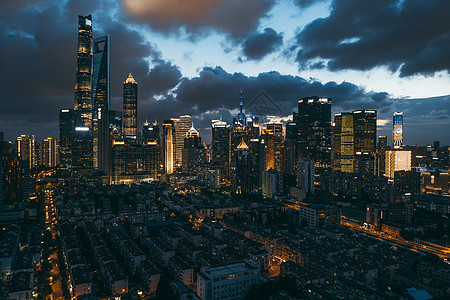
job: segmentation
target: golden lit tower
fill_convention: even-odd
[[[182,159],[184,144],[184,139],[192,124],[191,115],[183,115],[178,118],[174,118],[170,119],[174,122],[174,134],[173,138],[174,152],[174,166],[178,169],[180,169],[182,165]]]
[[[74,107],[76,110],[83,109],[92,109],[91,79],[92,73],[92,58],[93,54],[92,47],[92,16],[89,15],[85,17],[79,15],[78,34],[77,68],[76,71],[75,98],[75,103]]]
[[[129,75],[123,85],[123,134],[124,138],[127,143],[137,143],[138,134],[137,117],[137,105],[138,89],[138,85],[130,72]]]
[[[21,135],[21,136],[17,138],[17,149],[19,154],[21,158],[21,160],[25,160],[28,161],[30,170],[32,167],[33,169],[36,164],[36,158],[35,154],[36,152],[34,135]]]
[[[174,159],[173,134],[173,129],[174,125],[172,120],[165,120],[163,123],[163,150],[163,154],[164,172],[167,174],[172,174],[173,172]]]

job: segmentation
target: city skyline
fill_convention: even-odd
[[[189,113],[203,138],[209,144],[211,135],[210,126],[211,119],[218,119],[220,113],[228,123],[238,110],[240,89],[244,90],[244,110],[249,113],[247,106],[260,91],[265,91],[280,109],[277,119],[290,120],[299,98],[315,95],[333,98],[332,114],[361,109],[375,109],[378,113],[378,134],[392,138],[392,112],[404,111],[404,144],[429,144],[440,139],[442,146],[450,143],[440,129],[448,125],[449,83],[448,68],[444,45],[440,42],[448,33],[448,26],[438,17],[421,24],[420,36],[400,38],[383,49],[374,49],[373,59],[361,64],[364,47],[383,38],[379,24],[370,23],[370,9],[374,15],[385,13],[386,18],[396,16],[399,24],[388,23],[396,28],[402,24],[411,31],[419,30],[408,22],[414,15],[427,13],[434,8],[444,12],[448,4],[443,1],[430,1],[426,10],[420,10],[422,3],[415,1],[393,1],[364,7],[355,5],[352,16],[344,25],[350,26],[358,14],[362,20],[360,29],[348,30],[354,37],[342,36],[334,32],[314,38],[314,34],[327,29],[345,15],[338,1],[298,1],[288,4],[254,0],[245,7],[212,1],[200,11],[167,11],[165,6],[157,1],[154,7],[148,7],[139,1],[106,1],[100,4],[66,2],[58,4],[44,2],[5,4],[0,14],[2,48],[0,59],[5,66],[0,91],[4,108],[1,112],[0,130],[4,130],[6,140],[13,140],[22,134],[33,134],[40,138],[58,135],[58,109],[72,106],[74,78],[76,63],[72,54],[76,49],[76,16],[92,13],[94,37],[109,35],[111,40],[111,107],[119,110],[121,106],[121,85],[130,71],[140,84],[138,125],[140,130],[146,118],[160,121]],[[246,11],[253,9],[247,19],[235,23],[210,16],[222,13],[225,19],[232,9]],[[406,45],[415,45],[404,56],[394,57],[394,50],[405,51]],[[15,60],[20,54],[24,62],[9,69],[7,62]],[[294,21],[292,26],[281,17],[285,8],[292,8],[287,20]],[[299,42],[300,38],[313,42],[314,47],[307,48]],[[375,37],[358,37],[365,28]],[[355,63],[347,60],[351,52],[355,57]],[[154,16],[168,14],[165,20]],[[327,36],[330,46],[322,42]],[[36,75],[44,69],[46,76]],[[211,64],[211,55],[218,58]],[[16,87],[17,82],[28,88]],[[26,22],[12,21],[19,20],[27,18]],[[181,47],[173,47],[177,42]],[[429,51],[435,54],[426,56]]]

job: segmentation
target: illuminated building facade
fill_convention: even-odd
[[[385,176],[390,179],[394,179],[395,173],[397,171],[411,171],[411,151],[401,150],[387,150],[386,153],[385,172]]]
[[[138,89],[138,85],[130,72],[129,75],[123,85],[123,137],[127,143],[137,143],[138,134],[137,117],[137,109]]]
[[[386,150],[388,150],[387,141],[387,136],[379,136],[378,138],[376,162],[376,169],[377,167],[376,174],[379,176],[384,176],[385,172]]]
[[[355,161],[355,171],[359,173],[367,173],[374,174],[375,172],[376,141],[377,133],[377,112],[374,110],[359,110],[353,111],[354,125]]]
[[[312,97],[303,98],[298,100],[298,113],[293,116],[297,117],[294,120],[297,125],[298,134],[297,137],[297,143],[299,159],[308,158],[315,162],[316,173],[320,175],[323,171],[328,170],[331,166],[331,102],[332,104],[331,98],[326,98],[314,96]]]
[[[36,160],[36,147],[34,135],[21,135],[21,136],[17,138],[17,147],[18,153],[21,158],[21,160],[26,161],[28,162],[29,166],[30,169],[35,167],[37,163]]]
[[[13,145],[3,140],[3,135],[4,134],[0,133],[0,198],[2,206],[17,206],[21,202],[22,198],[22,167],[21,160],[18,153]]]
[[[192,127],[188,131],[185,136],[184,141],[184,146],[182,154],[183,154],[182,159],[182,171],[185,173],[192,173],[196,172],[200,165],[206,163],[206,155],[205,146],[201,143],[201,138],[198,131],[194,127],[192,123]]]
[[[92,15],[85,16],[87,17],[78,16],[78,39],[77,62],[76,76],[75,93],[75,103],[74,108],[77,110],[85,109],[90,110],[92,109],[92,92],[91,87],[92,65],[92,58],[93,54],[92,47]],[[85,122],[90,122],[91,120],[86,119]]]
[[[354,157],[355,153],[354,142],[354,126],[353,121],[354,121],[352,113],[339,113],[334,115],[334,124],[335,122],[333,137],[334,142],[333,145],[333,171],[339,171],[353,173],[354,171]]]
[[[377,113],[373,110],[358,110],[351,113],[341,113],[335,114],[333,136],[333,170],[351,173],[368,173],[373,174],[375,170],[376,140],[376,125]]]
[[[138,144],[130,144],[121,143],[114,145],[112,153],[113,164],[112,167],[112,184],[128,184],[146,181],[146,182],[158,180],[158,178],[160,167],[160,149],[158,145],[148,144],[144,145]]]
[[[72,164],[72,143],[74,128],[74,109],[60,109],[59,114],[59,147],[60,167],[62,168],[69,169]]]
[[[403,145],[403,112],[394,112],[393,117],[393,148],[396,149],[401,148]]]
[[[95,168],[107,174],[109,174],[111,154],[111,143],[109,135],[109,119],[110,97],[110,55],[109,36],[108,35],[97,38],[94,39],[93,56],[92,94],[93,108],[93,164]]]
[[[162,125],[163,129],[162,141],[163,147],[162,151],[163,153],[163,159],[164,173],[168,174],[172,174],[173,173],[174,165],[174,151],[173,138],[174,124],[172,120],[165,120]]]
[[[93,172],[93,142],[92,121],[93,117],[92,110],[92,91],[91,87],[92,71],[92,58],[93,54],[92,45],[92,16],[88,15],[87,17],[79,16],[78,33],[77,65],[76,72],[75,97],[74,111],[73,115],[74,121],[74,127],[71,144],[72,164],[71,162],[73,176],[80,178]]]
[[[213,120],[211,125],[212,131],[211,156],[211,161],[219,163],[220,167],[221,180],[229,180],[230,176],[230,161],[231,157],[230,148],[230,125],[226,122],[219,120]]]
[[[174,168],[180,170],[183,162],[182,159],[184,144],[184,139],[192,124],[191,115],[183,115],[178,118],[172,118],[174,125],[173,130],[173,134]]]
[[[232,192],[238,194],[247,194],[251,192],[251,182],[250,178],[251,164],[250,149],[247,145],[243,139],[242,139],[240,144],[234,149],[234,156],[233,154],[234,162],[232,168]]]
[[[143,144],[153,144],[160,145],[160,129],[159,125],[156,121],[152,124],[151,124],[147,122],[144,123],[143,128],[142,136],[143,140]]]
[[[265,166],[264,170],[267,171],[270,169],[276,170],[279,172],[283,172],[283,156],[282,158],[283,150],[283,127],[282,123],[278,122],[269,122],[266,129],[264,131],[265,158]]]
[[[40,160],[40,165],[42,165],[46,167],[56,167],[59,163],[59,144],[57,139],[52,137],[48,137],[47,139],[41,140],[41,142],[39,146],[40,148],[39,155],[40,153],[39,162]]]

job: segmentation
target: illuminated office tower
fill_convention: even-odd
[[[8,142],[3,141],[3,134],[4,133],[0,132],[0,195],[1,205],[6,206],[14,205],[18,205],[21,201],[22,197],[21,191],[22,183],[22,179],[21,160],[16,150],[13,145]]]
[[[74,130],[72,135],[71,148],[72,161],[71,163],[73,176],[80,177],[92,173],[93,169],[92,116],[92,91],[91,87],[92,67],[92,18],[89,14],[87,17],[79,16],[78,33],[77,66],[76,71],[75,100],[73,116]]]
[[[167,174],[171,174],[173,173],[174,161],[174,157],[173,136],[173,132],[174,122],[171,120],[165,120],[162,125],[163,129],[162,142],[163,147],[162,151],[164,171]]]
[[[46,167],[56,167],[59,163],[58,142],[57,138],[49,137],[41,141],[39,154],[40,152],[40,165],[42,165]]]
[[[395,173],[397,171],[411,171],[411,151],[401,150],[386,150],[385,172],[385,176],[390,179],[394,179]]]
[[[343,113],[339,113],[335,114],[334,119],[335,127],[334,125],[333,142],[333,170],[351,173],[355,172],[354,164],[355,148],[354,137],[355,139],[354,130],[354,121],[353,114],[348,112]]]
[[[142,139],[143,137],[143,144],[151,144],[160,145],[160,129],[159,125],[156,121],[152,124],[145,122],[143,126]]]
[[[183,115],[178,118],[172,118],[174,125],[173,148],[174,146],[174,166],[176,169],[180,169],[182,165],[182,154],[184,146],[184,139],[192,124],[191,115]]]
[[[377,155],[376,166],[377,170],[376,174],[379,176],[384,176],[385,172],[386,150],[388,150],[387,141],[387,136],[379,136],[378,139],[377,150]]]
[[[333,135],[333,170],[352,173],[366,173],[373,174],[375,170],[376,136],[376,111],[370,110],[358,110],[351,113],[348,112],[335,114],[335,123]]]
[[[124,138],[127,143],[137,143],[138,126],[137,125],[137,109],[138,89],[138,85],[130,72],[129,75],[123,85],[123,134]]]
[[[92,15],[85,16],[87,17],[78,16],[79,21],[78,24],[78,39],[77,62],[76,76],[75,93],[75,103],[74,107],[76,110],[87,109],[92,110],[92,92],[91,87],[92,65]]]
[[[394,112],[393,117],[393,148],[396,149],[401,148],[403,145],[403,112]]]
[[[233,173],[232,180],[232,192],[238,194],[247,194],[251,191],[251,187],[250,174],[251,168],[250,149],[245,142],[243,138],[241,142],[234,150],[232,172]]]
[[[355,159],[355,172],[361,173],[374,174],[375,172],[376,139],[377,127],[376,128],[377,116],[377,112],[374,110],[358,110],[353,112],[354,122],[353,120],[354,127]]]
[[[21,136],[17,138],[17,147],[18,153],[21,158],[21,160],[25,160],[29,163],[29,167],[30,169],[35,167],[37,163],[35,154],[36,152],[35,140],[34,135],[21,135]]]
[[[109,131],[109,119],[110,97],[110,70],[110,62],[109,37],[108,35],[94,39],[93,56],[92,96],[93,106],[93,162],[94,168],[102,171],[107,174],[109,173],[111,156],[111,145]]]
[[[265,166],[264,170],[267,171],[271,169],[275,170],[281,173],[283,170],[282,152],[283,144],[283,127],[281,122],[269,122],[264,132],[265,156]]]
[[[315,163],[316,174],[320,174],[331,167],[331,98],[326,98],[314,96],[300,99],[298,101],[298,112],[294,121],[297,125],[298,132],[297,141],[299,159],[308,158]]]
[[[74,128],[74,110],[70,109],[60,109],[59,114],[59,147],[60,167],[62,168],[69,169],[72,164],[72,152],[71,148],[73,136]]]
[[[211,161],[219,163],[220,169],[221,181],[225,179],[229,180],[230,176],[230,161],[231,157],[230,150],[230,125],[226,122],[219,120],[213,120],[211,125],[212,129],[211,157]]]
[[[193,123],[191,127],[187,132],[184,139],[184,146],[182,154],[182,171],[186,173],[193,173],[197,171],[199,166],[206,162],[206,153],[205,148],[201,142],[201,138],[198,131],[194,128]]]

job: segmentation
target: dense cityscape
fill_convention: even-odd
[[[278,299],[450,299],[450,147],[434,140],[430,145],[405,145],[403,136],[408,130],[403,112],[392,111],[392,137],[377,134],[377,110],[364,106],[332,114],[333,99],[327,95],[299,95],[292,102],[291,120],[269,121],[262,115],[252,115],[244,86],[236,87],[241,97],[234,99],[236,110],[231,123],[220,114],[210,121],[210,137],[201,136],[190,114],[174,115],[170,119],[138,121],[140,82],[132,73],[123,74],[123,110],[111,109],[110,80],[110,36],[93,37],[94,20],[89,16],[78,16],[78,47],[73,53],[77,58],[73,107],[61,107],[59,111],[59,136],[38,140],[33,132],[26,132],[9,143],[0,131],[0,220],[1,266],[0,299]],[[275,101],[263,91],[250,102],[268,112],[278,109]]]

